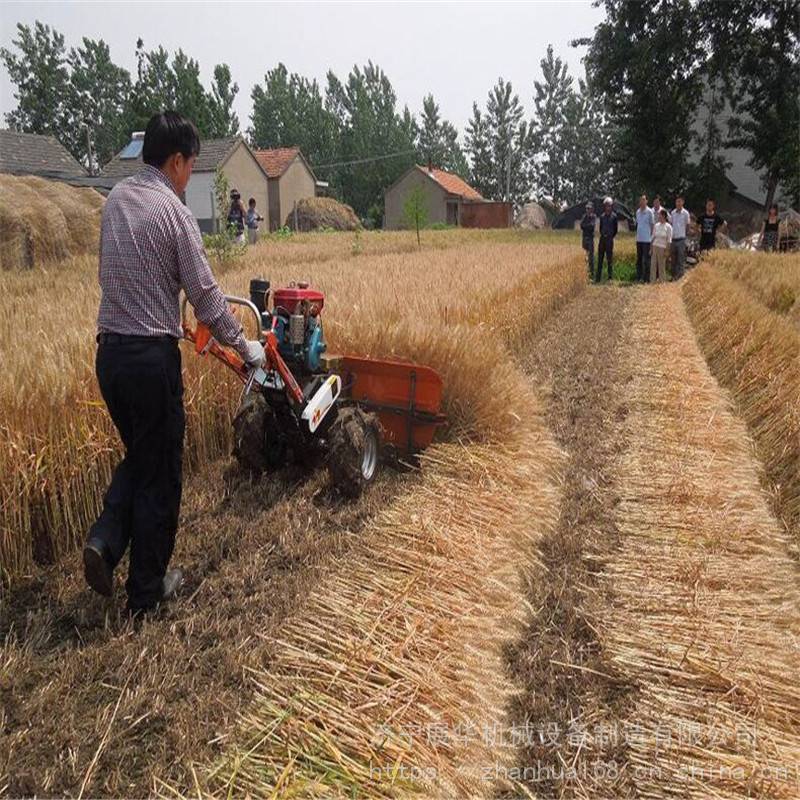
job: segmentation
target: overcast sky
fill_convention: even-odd
[[[340,2],[164,2],[3,2],[0,6],[0,46],[10,47],[16,35],[16,23],[32,24],[37,19],[65,34],[67,47],[79,45],[81,37],[102,38],[110,45],[113,61],[134,73],[136,38],[142,37],[148,50],[163,45],[171,53],[179,47],[198,61],[207,88],[215,63],[227,62],[240,89],[236,107],[243,132],[249,125],[251,88],[278,62],[324,85],[328,68],[344,78],[352,66],[371,60],[382,67],[391,80],[401,108],[405,103],[418,116],[424,94],[433,93],[444,116],[463,130],[475,99],[483,106],[487,94],[499,76],[511,81],[529,113],[532,108],[533,80],[540,77],[539,63],[549,42],[569,64],[573,75],[583,75],[582,51],[568,46],[571,39],[589,35],[604,15],[587,0],[544,0],[524,3],[482,2],[431,3],[415,2],[372,3]],[[14,107],[13,89],[4,68],[0,67],[0,114]]]

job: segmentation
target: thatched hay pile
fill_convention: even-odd
[[[20,177],[0,174],[0,270],[26,269],[95,251],[98,245],[100,216],[104,200],[100,194],[89,188],[75,188],[63,183],[30,176]]]
[[[796,564],[788,553],[788,537],[771,512],[759,484],[759,469],[745,427],[733,413],[697,348],[677,287],[664,287],[639,302],[627,359],[640,365],[626,391],[630,445],[620,461],[618,523],[623,545],[603,573],[616,598],[606,617],[603,645],[612,665],[636,684],[636,691],[622,724],[637,792],[645,797],[796,797],[796,767],[800,744],[800,700],[795,681],[800,665],[800,595]],[[713,323],[724,330],[733,361],[741,356],[740,317],[727,326],[724,312]],[[756,390],[781,395],[781,386],[767,387],[764,372]],[[775,416],[765,418],[765,427],[783,425]],[[709,275],[693,275],[691,289]],[[719,287],[703,303],[710,306]]]
[[[361,227],[360,221],[352,208],[331,198],[317,197],[299,200],[295,211],[294,208],[287,216],[284,224],[291,229],[304,232],[326,229],[337,231],[352,231]]]
[[[716,378],[732,392],[739,411],[752,432],[769,479],[774,488],[778,512],[791,532],[796,545],[800,545],[800,330],[790,321],[763,304],[747,283],[724,270],[728,258],[747,259],[745,255],[727,254],[715,258],[697,270],[684,287],[684,297],[702,349]],[[764,272],[786,256],[752,256]]]
[[[514,226],[526,230],[540,230],[549,228],[552,221],[552,217],[547,212],[545,208],[540,204],[536,202],[530,202],[523,205],[516,217],[514,221]]]

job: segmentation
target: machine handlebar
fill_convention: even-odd
[[[250,300],[236,296],[230,295],[225,295],[225,301],[232,305],[239,305],[245,307],[253,314],[256,324],[258,342],[265,344],[266,338],[262,326],[262,320],[261,315],[256,306]],[[185,330],[187,326],[187,314],[188,298],[184,295],[181,304],[181,320],[182,326]]]

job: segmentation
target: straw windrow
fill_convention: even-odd
[[[746,422],[756,442],[775,501],[776,511],[789,531],[794,549],[800,547],[800,329],[778,313],[769,310],[750,289],[752,282],[765,279],[748,278],[743,285],[723,267],[740,260],[726,256],[698,269],[684,288],[684,298],[701,346],[712,371],[719,381],[732,392],[738,411]],[[767,263],[758,267],[766,272],[774,263],[782,263],[783,256],[767,257]]]
[[[618,524],[624,546],[603,572],[617,599],[608,614],[604,645],[612,663],[638,687],[622,725],[638,792],[645,797],[662,797],[666,788],[684,798],[760,796],[788,798],[796,796],[798,757],[800,753],[800,701],[795,678],[800,672],[800,597],[796,565],[787,554],[787,538],[770,512],[758,482],[759,468],[753,457],[746,429],[731,411],[699,353],[677,290],[671,286],[637,304],[637,321],[628,358],[642,361],[628,391],[630,448],[621,462]],[[691,284],[713,277],[703,273],[693,276]]]
[[[283,632],[273,664],[254,675],[258,694],[228,755],[210,769],[196,768],[205,792],[215,795],[290,796],[387,796],[420,790],[426,796],[490,796],[495,787],[490,777],[496,764],[508,766],[513,757],[505,714],[509,688],[502,666],[502,646],[522,622],[525,612],[519,570],[531,567],[536,538],[554,519],[558,501],[549,476],[555,454],[531,424],[508,447],[440,445],[427,454],[420,484],[379,515],[360,546],[317,588],[304,610]],[[522,395],[526,405],[536,401],[529,395]]]

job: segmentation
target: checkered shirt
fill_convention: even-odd
[[[181,338],[179,294],[182,287],[198,319],[208,325],[219,342],[234,347],[241,354],[245,354],[245,341],[241,325],[231,313],[213,275],[204,251],[201,235],[193,214],[179,199],[166,175],[153,166],[145,165],[137,174],[119,182],[109,194],[102,214],[99,277],[102,292],[98,320],[98,332],[143,336],[170,336]]]

